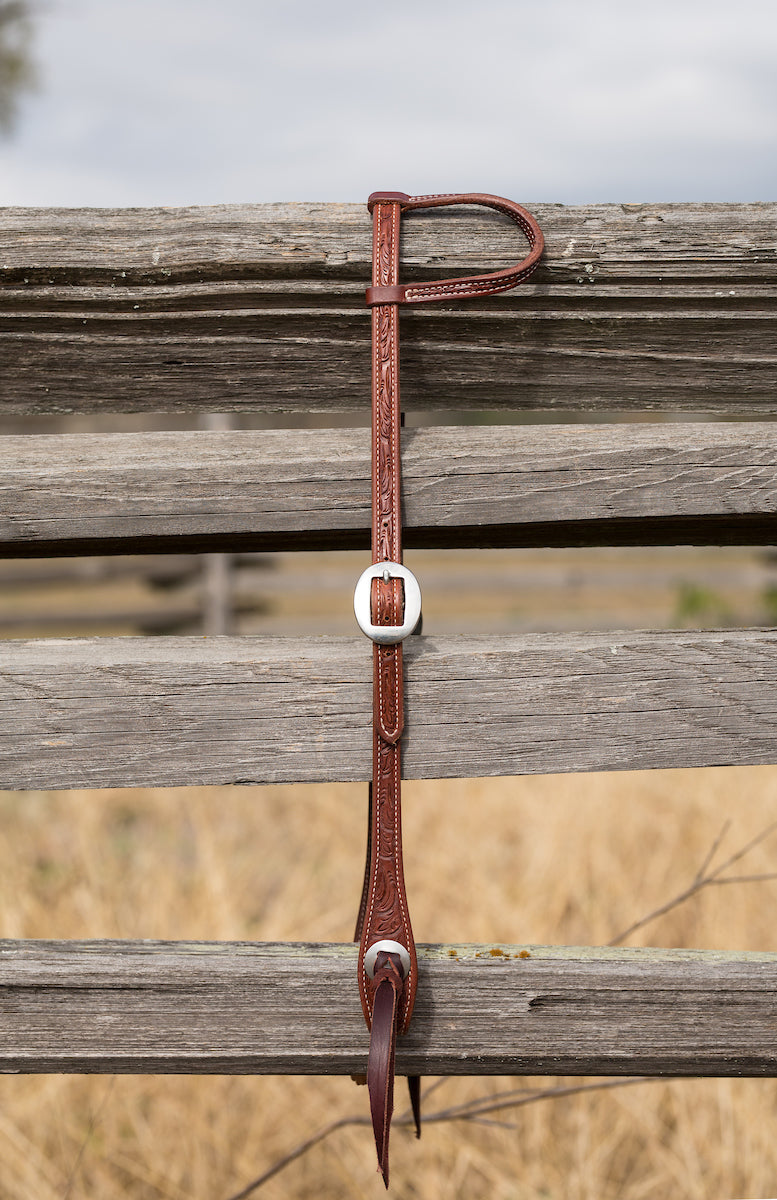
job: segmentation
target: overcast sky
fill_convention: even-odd
[[[481,189],[523,201],[762,200],[777,199],[777,2],[773,0],[639,0],[393,0],[387,4],[348,0],[38,0],[34,45],[39,89],[24,99],[15,135],[0,144],[0,204],[114,206],[296,200],[362,200],[379,186],[416,193]]]

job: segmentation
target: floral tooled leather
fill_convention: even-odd
[[[373,257],[372,286],[367,291],[367,302],[372,308],[372,563],[401,563],[400,441],[398,305],[492,294],[512,287],[531,276],[543,250],[543,236],[533,216],[512,202],[484,194],[411,197],[400,192],[385,192],[372,194],[367,205],[373,216]],[[404,725],[404,685],[402,645],[375,643],[373,651],[373,770],[366,872],[356,931],[360,943],[358,975],[362,1005],[370,1036],[367,1082],[380,1171],[388,1187],[388,1145],[392,1111],[396,1037],[408,1028],[416,993],[418,969],[403,876],[400,788],[401,767],[400,740]],[[457,203],[481,204],[507,214],[519,225],[530,244],[530,254],[514,267],[480,276],[407,285],[398,282],[400,219],[402,212]],[[371,623],[375,625],[403,625],[403,582],[387,575],[371,581]],[[417,1133],[421,1133],[419,1079],[408,1080]],[[365,956],[371,947],[376,962],[372,977],[365,970]]]
[[[375,987],[363,968],[364,955],[371,944],[386,939],[398,942],[408,950],[411,965],[400,994],[398,1022],[400,1031],[407,1029],[416,992],[417,966],[403,877],[400,796],[400,739],[404,723],[402,645],[374,645],[374,710],[371,851],[364,918],[361,931],[359,976],[362,1004],[367,1025],[371,1026]],[[373,309],[372,426],[373,537],[372,562],[401,562],[400,491],[400,422],[398,371],[398,314],[395,306],[384,304]],[[373,211],[373,281],[386,286],[397,279],[399,263],[399,204],[394,200],[375,204]],[[402,581],[375,579],[372,586],[372,623],[395,625],[402,623]]]

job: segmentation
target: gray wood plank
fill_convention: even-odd
[[[297,204],[151,210],[1,210],[0,215],[0,367],[5,412],[363,409],[367,406],[370,329],[362,293],[369,276],[370,222],[362,205]],[[548,252],[534,280],[514,293],[466,304],[421,307],[403,314],[403,397],[407,409],[491,408],[728,410],[773,413],[776,409],[774,329],[775,204],[587,205],[531,205],[546,232]],[[415,214],[404,223],[404,277],[425,278],[494,268],[521,254],[520,235],[500,214],[473,210]]]
[[[0,279],[19,284],[160,283],[236,280],[364,280],[371,262],[371,221],[365,204],[309,202],[120,209],[0,208]],[[775,203],[598,204],[572,205],[537,203],[523,199],[544,229],[548,248],[541,271],[558,282],[577,283],[580,275],[606,274],[607,279],[629,285],[638,279],[687,284],[713,277],[719,282],[773,283]],[[412,213],[403,219],[402,262],[408,270],[431,277],[465,270],[496,269],[520,255],[522,239],[512,222],[490,210],[452,206],[444,211]]]
[[[364,780],[370,777],[371,654],[365,638],[97,638],[4,643],[0,673],[0,785],[6,789]],[[735,631],[534,635],[493,637],[417,637],[406,642],[407,734],[402,767],[407,778],[435,778],[777,762],[777,632],[762,630]]]
[[[772,542],[777,508],[777,424],[761,423],[467,427],[406,430],[403,435],[403,512],[406,546],[611,544],[615,543]],[[0,437],[0,555],[133,553],[166,550],[367,548],[370,534],[369,432],[361,429],[123,434]]]
[[[358,1000],[355,946],[302,944],[0,941],[0,1070],[8,1072],[225,1073],[348,1074],[365,1070],[368,1039]],[[419,990],[413,1020],[397,1051],[397,1073],[480,1075],[533,1074],[771,1076],[777,1074],[777,1025],[774,1021],[777,954],[719,951],[458,945],[419,947]]]

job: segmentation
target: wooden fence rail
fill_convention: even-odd
[[[777,424],[750,422],[729,424],[565,425],[408,429],[403,438],[403,516],[406,544],[411,547],[772,542],[777,501]],[[127,553],[170,550],[369,548],[369,431],[360,430],[291,430],[59,435],[0,438],[0,554],[7,556]]]
[[[5,643],[0,681],[0,785],[15,789],[343,781],[366,780],[370,774],[371,674],[363,638],[97,638]],[[768,629],[736,631],[421,637],[407,643],[407,732],[402,771],[407,778],[439,778],[774,762],[777,721],[777,633]]]
[[[252,410],[368,410],[369,320],[362,291],[370,273],[371,224],[362,205],[290,204],[147,210],[4,210],[0,215],[0,328],[4,410],[9,413]],[[474,305],[424,306],[403,315],[402,399],[409,409],[661,409],[772,414],[777,410],[774,344],[767,332],[777,310],[775,203],[745,205],[531,205],[546,235],[546,255],[529,285]],[[457,210],[445,215],[416,213],[403,224],[404,277],[425,278],[498,267],[516,257],[517,236],[498,213]]]
[[[307,944],[0,941],[0,1071],[347,1074],[362,1072],[369,1040],[353,984],[358,949],[352,945]],[[772,1075],[777,1073],[777,1025],[774,1020],[777,954],[489,945],[419,946],[419,990],[411,1028],[397,1048],[399,1074],[571,1074]]]
[[[484,302],[403,312],[402,392],[409,414],[471,409],[638,415],[643,423],[405,429],[404,463],[406,544],[415,547],[709,544],[771,545],[777,536],[777,361],[777,205],[532,205],[546,233],[548,252],[530,285]],[[370,219],[357,205],[257,205],[226,208],[139,211],[4,210],[0,217],[0,414],[351,410],[357,425],[368,413],[369,319],[362,298],[370,261]],[[5,643],[0,672],[0,786],[12,789],[364,779],[369,775],[370,654],[361,638],[119,638]],[[421,637],[408,641],[406,775],[416,778],[777,762],[777,634],[771,630]],[[367,1044],[355,987],[355,948],[336,946],[0,942],[0,1070],[362,1072]],[[423,948],[416,1015],[397,1069],[422,1073],[777,1074],[777,955],[486,946]],[[195,433],[72,434],[0,438],[0,555],[12,557],[196,551],[367,548],[369,523],[369,435],[360,430],[202,430]],[[402,247],[405,279],[496,268],[515,256],[515,238],[497,213],[409,218]],[[643,421],[649,411],[733,417],[727,424]]]

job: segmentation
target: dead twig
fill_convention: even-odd
[[[366,1125],[371,1123],[368,1118],[360,1116],[347,1116],[335,1120],[327,1124],[306,1140],[300,1143],[280,1159],[276,1160],[268,1169],[238,1192],[229,1197],[228,1200],[243,1200],[261,1187],[289,1165],[332,1134],[341,1128],[353,1125]]]
[[[116,1081],[116,1076],[111,1076],[98,1106],[91,1112],[85,1133],[67,1180],[62,1200],[69,1200],[87,1148],[105,1108]]]
[[[730,821],[726,821],[705,856],[690,885],[665,903],[633,923],[606,944],[615,946],[620,944],[636,931],[684,903],[705,888],[734,883],[750,883],[770,881],[777,879],[777,872],[746,875],[721,877],[722,873],[741,859],[777,829],[777,822],[772,823],[713,870],[708,869],[730,828]]]
[[[476,1120],[487,1114],[521,1107],[541,1101],[566,1097],[586,1092],[608,1090],[653,1081],[651,1077],[633,1076],[621,1079],[605,1080],[593,1083],[566,1085],[531,1089],[523,1088],[497,1093],[492,1096],[478,1097],[470,1101],[425,1115],[424,1124],[460,1120]],[[412,1123],[411,1113],[404,1113],[397,1120],[397,1124],[408,1125]]]
[[[482,1117],[489,1113],[522,1107],[536,1102],[570,1096],[582,1093],[624,1087],[640,1083],[655,1082],[648,1077],[627,1077],[622,1079],[608,1080],[594,1083],[531,1089],[514,1089],[487,1097],[482,1097],[424,1115],[424,1124],[463,1120],[480,1122]],[[275,1162],[264,1172],[238,1192],[231,1195],[227,1200],[244,1200],[293,1162],[340,1129],[351,1126],[366,1126],[371,1124],[370,1118],[362,1115],[352,1115],[339,1118],[327,1124]],[[415,1123],[409,1109],[394,1118],[394,1126],[411,1126]],[[423,1094],[425,1099],[446,1080],[439,1080]]]

